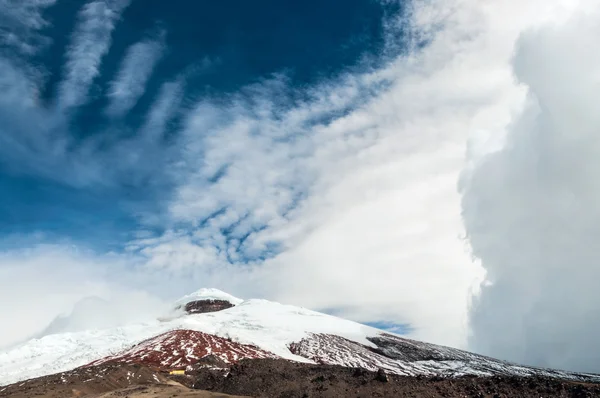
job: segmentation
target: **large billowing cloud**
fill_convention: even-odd
[[[594,349],[600,329],[600,296],[596,284],[600,277],[600,250],[597,243],[600,226],[600,114],[597,109],[600,83],[600,47],[595,39],[600,33],[600,8],[585,15],[577,15],[560,26],[550,25],[523,34],[519,41],[513,63],[516,79],[528,89],[528,99],[524,109],[510,125],[504,148],[479,160],[465,180],[463,212],[474,255],[481,259],[486,270],[488,283],[482,287],[481,295],[475,303],[471,317],[473,332],[471,343],[473,348],[485,353],[536,365],[600,372],[600,353]]]

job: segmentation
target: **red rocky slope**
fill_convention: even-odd
[[[242,359],[278,358],[277,356],[254,346],[237,343],[224,338],[192,330],[174,330],[144,341],[125,351],[116,355],[106,357],[91,363],[87,366],[94,366],[110,362],[118,362],[130,364],[139,364],[165,370],[183,368],[193,365],[200,359],[209,355],[227,363],[234,363]]]

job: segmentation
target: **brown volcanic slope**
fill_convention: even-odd
[[[0,388],[0,398],[30,398],[34,397],[47,398],[114,397],[143,397],[168,398],[172,397],[223,398],[232,396],[219,393],[192,390],[167,378],[166,374],[138,365],[128,365],[111,363],[92,367],[79,368],[71,371],[29,380]]]
[[[175,398],[173,397],[182,398],[244,398],[242,397],[224,394],[204,391],[191,390],[182,386],[177,386],[167,385],[165,386],[141,386],[133,387],[108,393],[93,398]]]
[[[95,361],[87,366],[93,366],[111,362],[115,362],[131,364],[140,364],[163,370],[182,369],[197,363],[199,359],[210,355],[227,364],[233,363],[246,358],[277,358],[277,356],[254,346],[241,344],[216,336],[192,330],[174,330],[144,341],[124,352]]]
[[[510,376],[479,377],[469,376],[454,378],[390,375],[382,371],[371,372],[361,368],[350,368],[339,366],[305,364],[283,360],[261,359],[263,360],[244,360],[230,367],[227,377],[223,377],[220,371],[203,368],[197,370],[193,376],[195,380],[193,386],[198,389],[258,397],[298,398],[319,397],[327,398],[344,397],[401,397],[430,398],[438,397],[455,398],[502,398],[512,397],[525,398],[570,397],[574,398],[593,397],[600,397],[600,384],[593,384],[560,380],[552,378],[533,376],[528,377]]]

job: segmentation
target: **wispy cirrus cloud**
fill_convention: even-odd
[[[91,84],[100,73],[100,66],[102,59],[110,48],[112,32],[122,12],[128,5],[131,0],[100,0],[85,4],[79,13],[77,25],[72,35],[71,43],[67,52],[67,59],[64,73],[65,77],[59,89],[58,106],[62,109],[67,109],[84,104]]]
[[[7,0],[0,0],[0,7],[2,14],[0,17],[0,43],[10,48],[15,49],[18,53],[29,55],[35,53],[42,44],[47,41],[38,32],[49,24],[42,15],[44,10],[53,5],[57,0],[25,0],[21,1]]]
[[[23,62],[7,53],[1,57],[0,62],[5,80],[5,91],[0,100],[5,106],[0,110],[4,127],[2,141],[3,163],[11,172],[24,175],[40,176],[75,187],[107,186],[117,187],[125,180],[135,185],[140,178],[147,178],[150,164],[158,166],[158,160],[162,155],[157,152],[156,143],[151,143],[140,134],[128,139],[117,138],[125,132],[123,126],[103,126],[104,134],[91,134],[97,126],[89,126],[89,132],[83,136],[73,130],[71,110],[86,103],[89,90],[95,78],[99,77],[101,62],[111,47],[111,35],[122,11],[129,5],[128,1],[109,0],[84,3],[78,14],[78,19],[70,44],[66,50],[63,80],[58,83],[57,99],[48,102],[40,97],[45,81],[29,69],[20,66]],[[111,104],[113,111],[120,107],[122,112],[126,112],[143,92],[152,68],[152,63],[142,62],[135,57],[160,58],[161,38],[154,40],[150,39],[133,46],[125,56],[121,70],[113,82],[113,86],[123,90]],[[124,80],[133,76],[132,68],[136,62],[150,67],[146,71],[140,70],[144,77],[126,84]],[[151,150],[155,157],[154,162],[144,162],[140,154]],[[148,116],[160,125],[160,116],[154,108]],[[163,104],[163,112],[165,116],[174,112]],[[175,97],[171,94],[172,104],[177,107]]]
[[[146,85],[156,64],[161,58],[164,46],[163,42],[164,38],[159,37],[155,39],[147,39],[132,45],[128,48],[116,77],[110,84],[109,91],[107,95],[110,102],[106,110],[109,116],[114,117],[121,117],[127,113],[136,103],[145,91]],[[164,36],[165,32],[161,32],[158,36]]]
[[[170,82],[163,83],[157,95],[146,116],[146,120],[141,128],[141,132],[146,139],[151,142],[156,142],[164,137],[169,121],[173,119],[177,114],[182,104],[184,89],[183,79],[178,79]]]

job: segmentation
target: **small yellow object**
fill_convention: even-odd
[[[171,375],[185,375],[185,370],[173,370],[168,373]]]

